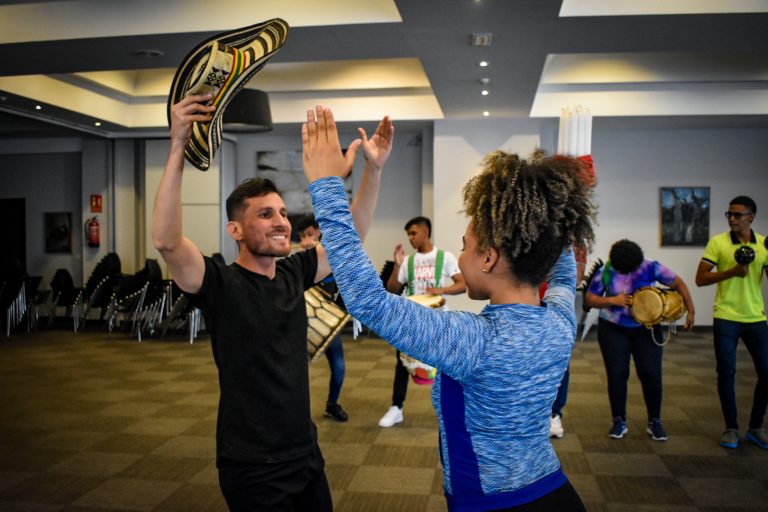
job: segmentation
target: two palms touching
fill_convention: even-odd
[[[310,109],[307,113],[307,122],[302,125],[303,163],[305,175],[310,183],[321,178],[331,176],[338,176],[344,178],[351,172],[358,149],[362,148],[367,164],[380,171],[390,154],[394,132],[394,127],[388,116],[384,117],[379,124],[373,136],[369,139],[364,129],[358,128],[359,138],[350,144],[344,156],[341,151],[336,124],[331,110],[318,105],[314,111]]]

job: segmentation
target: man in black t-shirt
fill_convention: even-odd
[[[152,222],[152,237],[178,287],[192,296],[193,302],[204,310],[212,341],[213,356],[219,371],[220,395],[217,426],[217,462],[221,490],[231,510],[332,510],[332,504],[315,427],[310,416],[306,337],[307,320],[303,292],[331,272],[323,245],[290,256],[291,227],[283,200],[271,180],[249,179],[234,190],[226,202],[228,234],[238,243],[237,261],[228,267],[203,256],[193,242],[182,235],[181,190],[185,147],[191,136],[192,122],[210,122],[213,107],[205,106],[211,95],[190,95],[171,108],[171,144],[167,164],[157,192]],[[385,116],[371,139],[359,128],[361,139],[351,142],[343,163],[351,170],[357,149],[362,149],[366,159],[361,185],[351,207],[358,232],[363,238],[369,229],[377,198],[382,168],[389,155],[395,128]]]

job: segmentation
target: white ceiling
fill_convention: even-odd
[[[176,66],[195,44],[217,32],[281,16],[291,25],[288,41],[279,53],[248,85],[269,92],[274,123],[300,123],[307,107],[319,103],[332,105],[340,121],[375,121],[385,112],[398,121],[429,121],[439,119],[483,119],[484,110],[493,118],[530,117],[557,117],[564,106],[584,105],[597,117],[687,117],[691,119],[767,119],[768,103],[768,0],[735,1],[705,0],[673,1],[603,0],[291,0],[55,0],[34,2],[0,0],[0,110],[13,115],[0,119],[0,133],[14,133],[13,116],[34,118],[115,138],[166,131],[166,96]],[[471,33],[492,33],[491,47],[472,47]],[[149,59],[135,55],[142,50],[157,50],[161,56]]]

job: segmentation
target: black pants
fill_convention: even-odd
[[[392,404],[402,409],[406,396],[410,375],[400,359],[400,351],[396,351],[396,357],[397,361],[395,369],[395,373],[393,385]]]
[[[611,411],[613,417],[620,417],[626,420],[626,408],[628,381],[630,374],[630,356],[634,359],[637,375],[640,381],[649,419],[660,418],[662,399],[662,364],[663,348],[654,343],[650,330],[644,327],[624,327],[600,318],[598,322],[598,339],[606,370]],[[660,326],[654,327],[656,339],[662,340]]]
[[[566,482],[563,486],[538,499],[520,506],[504,509],[500,509],[493,512],[562,512],[586,512],[586,509],[578,494],[570,482]]]
[[[231,512],[267,511],[272,512],[331,512],[333,508],[329,487],[324,470],[324,463],[318,447],[314,453],[304,458],[278,463],[260,464],[224,459],[218,461],[220,487]]]

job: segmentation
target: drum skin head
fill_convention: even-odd
[[[439,295],[434,295],[419,294],[406,297],[412,301],[427,307],[434,308],[438,308],[445,304],[445,299]]]
[[[634,293],[631,308],[632,316],[637,322],[647,326],[650,325],[656,325],[662,321],[665,304],[665,301],[661,291],[653,287],[644,287]]]

